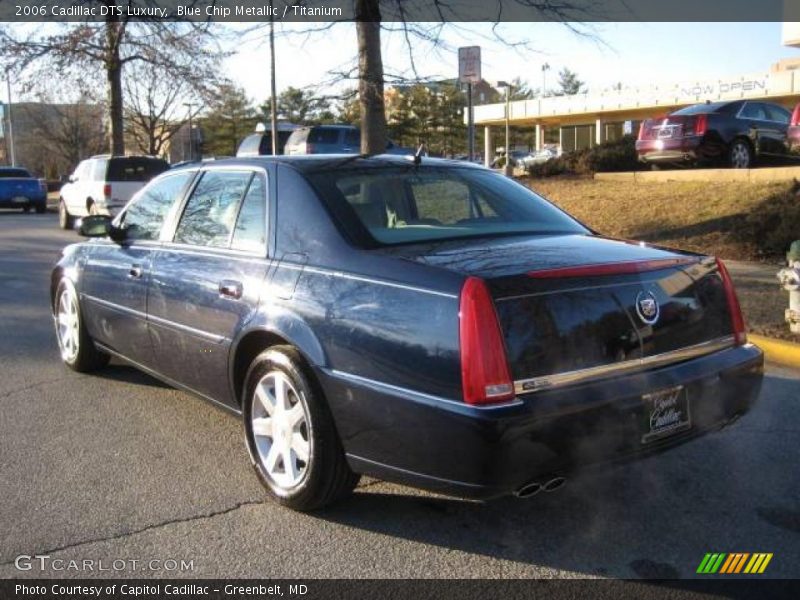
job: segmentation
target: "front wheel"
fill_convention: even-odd
[[[59,227],[65,230],[69,230],[73,228],[73,218],[68,211],[66,204],[63,198],[60,198],[58,207],[59,211]]]
[[[62,279],[58,287],[55,298],[55,318],[56,332],[59,348],[63,362],[71,369],[80,372],[88,372],[105,366],[110,360],[110,356],[96,348],[83,323],[77,293],[72,283],[66,279]]]
[[[753,153],[751,147],[748,142],[740,139],[733,142],[729,152],[729,163],[731,168],[740,169],[744,169],[751,168],[753,164]]]
[[[259,478],[274,499],[279,503],[295,510],[306,511],[317,509],[332,503],[352,492],[359,479],[349,468],[329,410],[319,389],[296,350],[289,346],[275,346],[260,354],[253,362],[246,376],[243,399],[243,415],[246,439],[251,461]]]

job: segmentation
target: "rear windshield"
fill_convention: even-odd
[[[110,159],[106,180],[114,182],[144,182],[148,181],[157,175],[168,170],[169,166],[167,162],[159,159],[131,157],[131,158]]]
[[[5,168],[0,170],[0,178],[32,178],[31,174],[25,169],[13,168]]]
[[[556,233],[589,233],[584,227],[560,210],[528,189],[498,174],[480,168],[403,167],[349,169],[310,174],[309,179],[352,239],[366,241],[368,245],[388,245],[485,236]]]
[[[719,102],[717,103],[697,104],[676,111],[671,115],[686,115],[707,114],[717,112],[730,103]]]

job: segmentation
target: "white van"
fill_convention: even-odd
[[[126,205],[127,201],[152,178],[170,168],[169,164],[162,159],[145,156],[126,156],[114,157],[103,155],[81,161],[66,183],[61,188],[59,202],[59,226],[64,229],[72,229],[74,217],[81,217],[90,214],[104,214],[113,215]]]

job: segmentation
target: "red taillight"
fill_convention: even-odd
[[[466,403],[477,405],[505,401],[514,397],[514,389],[507,363],[505,350],[496,313],[488,290],[483,280],[475,277],[468,277],[462,289],[460,303],[460,344],[463,396]]]
[[[111,186],[111,184],[106,183],[108,184],[105,184],[103,189],[104,197],[107,198],[111,198],[112,191]]]
[[[795,126],[800,125],[800,104],[797,104],[793,110],[791,117],[790,125]]]
[[[737,346],[747,343],[747,337],[745,323],[737,296],[730,276],[722,260],[717,257],[716,262],[721,277],[727,300],[732,323],[733,332]]]
[[[694,127],[694,135],[704,135],[707,129],[708,118],[706,114],[701,114],[696,117]]]
[[[649,120],[645,120],[641,122],[639,129],[638,136],[637,140],[643,140],[645,131],[647,125],[649,125]]]

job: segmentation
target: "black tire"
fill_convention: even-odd
[[[24,214],[25,213],[29,213],[31,209],[31,207],[32,206],[28,205],[22,208]]]
[[[71,369],[78,372],[89,372],[106,366],[110,359],[109,355],[97,349],[92,339],[85,328],[76,291],[70,280],[62,279],[57,289],[54,304],[56,334],[63,363]],[[75,301],[75,309],[74,316],[77,322],[73,324],[74,335],[73,339],[77,338],[77,350],[73,352],[67,350],[60,312],[62,298],[65,294],[69,294],[67,302]]]
[[[740,138],[733,141],[728,153],[728,163],[731,168],[740,169],[744,169],[753,168],[755,161],[755,157],[752,147],[748,141]]]
[[[321,508],[350,495],[361,477],[350,470],[331,415],[320,388],[298,352],[292,346],[273,346],[262,353],[252,362],[245,379],[242,401],[245,436],[251,462],[259,478],[273,499],[280,504],[297,511],[309,511]],[[270,424],[271,434],[260,434],[258,446],[254,432],[253,418],[263,406],[256,393],[256,387],[276,377],[291,384],[292,389],[287,392],[287,402],[290,395],[295,401],[291,408],[303,407],[303,422],[297,431],[294,425],[277,432]],[[302,464],[298,482],[284,486],[272,476],[265,464],[264,449],[272,450],[276,438],[294,439],[296,433],[304,433],[309,447],[307,461],[291,458],[295,467]],[[277,468],[279,459],[284,465],[283,470],[288,472],[282,453],[275,461],[273,470]],[[268,414],[271,425],[275,420],[275,411]],[[275,387],[272,397],[278,397]]]
[[[47,208],[46,204],[37,204],[35,208],[35,212],[38,214],[43,214],[46,212]]]
[[[58,206],[59,218],[59,227],[65,230],[69,230],[73,229],[74,224],[74,220],[72,216],[68,211],[64,200],[60,197]]]

